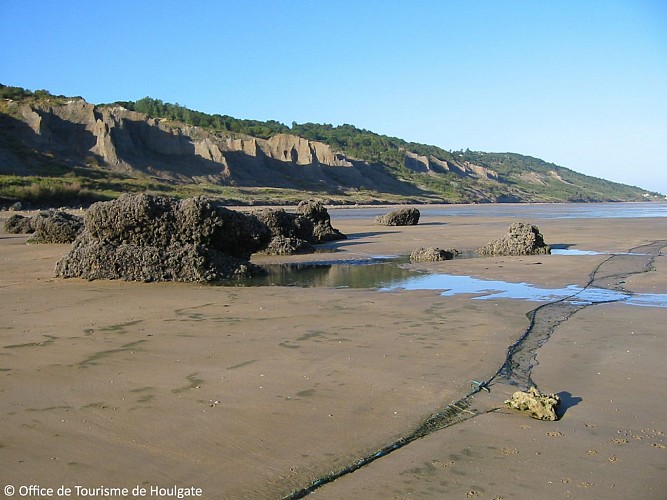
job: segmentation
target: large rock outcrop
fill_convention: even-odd
[[[520,222],[511,224],[506,235],[499,239],[491,241],[481,248],[477,249],[477,253],[483,256],[514,256],[527,255],[550,254],[552,249],[544,242],[544,239],[537,226]]]
[[[270,238],[270,231],[254,216],[232,211],[203,198],[192,198],[179,201],[169,198],[141,194],[137,195],[124,195],[114,201],[97,203],[91,206],[85,218],[85,229],[77,238],[71,250],[56,266],[56,275],[63,278],[78,277],[89,279],[120,279],[134,281],[167,281],[210,282],[248,276],[262,272],[261,268],[249,262],[250,255],[266,246]]]
[[[403,208],[394,210],[384,215],[380,215],[375,218],[375,224],[391,226],[400,226],[417,225],[420,217],[420,211],[416,208]]]

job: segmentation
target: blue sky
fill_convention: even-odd
[[[437,145],[449,150],[509,151],[534,156],[584,173],[667,193],[667,0],[586,1],[376,0],[250,0],[228,1],[117,0],[113,2],[0,0],[0,83],[66,95],[80,95],[93,104],[152,97],[202,111],[252,119],[340,124],[345,123],[407,140]]]

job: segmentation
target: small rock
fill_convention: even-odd
[[[544,239],[537,226],[520,222],[516,222],[509,227],[508,232],[504,237],[490,242],[477,250],[477,253],[483,256],[514,256],[527,255],[550,254],[552,249],[544,242]]]
[[[326,209],[319,201],[302,201],[297,208],[297,213],[288,213],[281,209],[266,209],[252,213],[262,223],[267,226],[271,234],[271,241],[262,252],[273,255],[287,255],[299,253],[309,253],[314,251],[313,245],[329,241],[344,239],[347,237],[330,224],[330,217]]]
[[[389,212],[388,214],[377,216],[374,224],[390,226],[400,226],[417,225],[420,217],[420,211],[415,208],[402,208]]]
[[[14,214],[7,219],[4,226],[4,230],[8,233],[13,234],[28,234],[33,233],[35,229],[32,223],[32,218],[17,214]]]
[[[558,416],[556,410],[560,402],[559,396],[552,394],[541,394],[535,387],[531,387],[528,392],[518,391],[514,392],[511,398],[504,402],[508,408],[526,412],[533,418],[541,420],[553,421],[558,420]]]
[[[410,255],[410,260],[416,262],[428,262],[448,260],[452,260],[455,256],[461,254],[455,248],[446,249],[442,249],[435,247],[430,247],[426,248],[422,247],[412,251]]]
[[[34,229],[33,235],[28,239],[27,243],[40,243],[61,244],[72,243],[83,230],[84,223],[82,217],[76,216],[63,211],[49,210],[32,217],[31,224]]]
[[[297,207],[297,214],[301,215],[311,222],[313,226],[312,234],[315,239],[314,243],[323,243],[329,241],[333,241],[346,239],[346,236],[338,230],[332,227],[330,220],[330,216],[327,210],[321,202],[312,200],[304,200],[299,203]]]

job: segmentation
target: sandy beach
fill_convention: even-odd
[[[468,394],[471,380],[489,380],[504,362],[507,350],[528,328],[527,314],[541,303],[509,299],[472,300],[470,295],[441,296],[436,290],[378,290],[370,288],[230,287],[175,283],[140,283],[54,279],[54,266],[70,245],[26,245],[27,236],[0,232],[0,465],[2,485],[20,486],[104,488],[201,488],[203,498],[280,498],[399,439],[436,411]],[[313,498],[622,498],[661,499],[667,497],[667,364],[667,308],[603,304],[585,308],[561,324],[540,351],[532,377],[542,391],[562,395],[562,419],[547,423],[504,409],[502,402],[516,389],[499,383],[473,397],[482,414],[431,434],[313,492]],[[258,264],[368,258],[375,255],[404,255],[421,245],[473,249],[503,235],[513,219],[472,217],[424,217],[416,227],[375,226],[372,220],[338,218],[332,209],[332,224],[350,239],[325,245],[331,253],[283,257],[253,257]],[[588,283],[590,274],[608,255],[467,258],[428,264],[410,264],[411,268],[557,288]],[[665,237],[665,218],[569,219],[536,221],[547,243],[617,253]],[[656,257],[653,271],[627,277],[625,287],[632,292],[667,294],[667,255]]]

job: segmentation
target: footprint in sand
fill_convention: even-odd
[[[613,463],[617,462],[621,459],[615,455],[611,455],[608,460]]]
[[[546,433],[546,435],[550,437],[561,437],[565,435],[558,431],[551,431]]]
[[[456,464],[455,463],[454,461],[443,462],[445,463],[435,460],[431,462],[433,466],[439,466],[437,467],[447,468]]]
[[[598,451],[594,449],[589,449],[587,452],[587,454],[593,456],[593,455],[597,455],[598,453]]]
[[[503,448],[500,450],[502,455],[508,455],[517,454],[520,452],[515,448]]]
[[[628,440],[623,438],[613,438],[608,442],[611,444],[618,445],[627,444],[628,442]]]
[[[651,443],[651,446],[661,449],[663,449],[667,448],[667,446],[664,445],[659,443]]]

